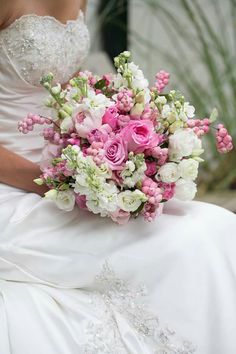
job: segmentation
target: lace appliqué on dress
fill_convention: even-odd
[[[40,81],[41,77],[49,72],[53,73],[55,78],[55,82],[65,83],[78,71],[88,53],[89,47],[89,33],[84,21],[82,12],[77,20],[68,21],[65,25],[61,23],[53,17],[49,16],[25,15],[19,18],[8,27],[0,32],[0,42],[20,75],[25,81],[34,86],[40,86]]]
[[[189,354],[194,353],[196,349],[190,342],[184,341],[179,344],[174,331],[168,328],[161,328],[158,318],[149,313],[141,299],[147,295],[145,286],[141,285],[135,289],[130,286],[127,282],[117,277],[107,261],[103,267],[102,271],[96,278],[96,282],[99,289],[91,295],[91,303],[94,308],[95,314],[98,319],[97,323],[91,321],[87,328],[87,336],[89,339],[85,347],[84,354],[129,354],[133,353],[166,354]],[[130,341],[136,347],[134,352],[130,347]]]

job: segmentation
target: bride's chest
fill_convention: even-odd
[[[38,86],[41,77],[49,72],[53,73],[56,81],[67,82],[76,71],[78,71],[88,52],[89,46],[89,33],[82,16],[74,21],[69,21],[64,25],[52,17],[48,16],[43,17],[34,15],[26,15],[17,20],[8,28],[0,32],[0,41],[2,49],[1,55],[5,53],[6,59],[10,61],[22,78],[31,85]]]

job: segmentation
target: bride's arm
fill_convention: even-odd
[[[33,181],[36,177],[37,179],[41,173],[40,169],[38,165],[20,156],[13,152],[12,152],[0,145],[0,182],[13,186],[17,188],[22,189],[28,192],[32,192],[43,196],[47,190],[47,186],[40,186],[36,185]]]

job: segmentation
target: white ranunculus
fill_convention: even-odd
[[[196,194],[197,190],[196,183],[195,183],[192,181],[185,180],[181,178],[176,182],[175,193],[175,198],[176,198],[183,201],[188,201],[193,200]]]
[[[54,189],[53,189],[49,190],[49,191],[45,193],[45,198],[49,200],[55,201],[55,200],[57,197],[58,191]]]
[[[144,193],[139,190],[136,189],[135,191],[131,191],[129,190],[122,192],[118,195],[118,205],[120,208],[121,209],[127,212],[134,212],[139,208],[142,203],[147,201],[147,198]]]
[[[75,196],[73,191],[72,190],[68,190],[66,191],[62,191],[58,192],[55,202],[58,208],[65,211],[72,211],[75,205]]]
[[[60,125],[60,126],[62,133],[66,133],[75,126],[74,125],[72,118],[69,116],[67,116],[67,117],[63,119]]]
[[[179,161],[184,157],[185,157],[198,154],[198,156],[203,152],[202,148],[202,144],[201,141],[194,132],[190,129],[178,129],[174,134],[169,137],[169,157],[171,161]]]
[[[160,167],[160,168],[157,175],[157,179],[161,179],[162,182],[169,183],[173,183],[177,181],[180,177],[180,172],[178,164],[171,162],[169,163],[167,163]]]
[[[180,162],[179,167],[180,173],[182,178],[186,180],[192,180],[192,181],[196,179],[198,174],[199,163],[195,160],[191,158],[189,159],[185,159]]]

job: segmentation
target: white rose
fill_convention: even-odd
[[[160,178],[162,182],[169,183],[173,183],[177,181],[180,177],[180,172],[178,164],[174,163],[167,163],[161,167],[160,168],[157,175],[156,174],[157,179]]]
[[[73,191],[71,190],[69,190],[65,191],[59,191],[56,197],[55,202],[58,208],[65,211],[72,211],[74,207],[75,203],[75,196]]]
[[[190,129],[178,129],[174,134],[169,137],[169,156],[170,160],[175,161],[180,161],[183,157],[188,156],[194,155],[199,155],[203,152],[202,148],[201,141],[194,132]]]
[[[192,181],[188,181],[181,178],[176,183],[175,194],[175,198],[176,198],[183,201],[188,201],[193,200],[196,194],[197,190],[196,183],[195,183]]]
[[[185,159],[180,162],[179,167],[180,173],[182,178],[186,180],[192,180],[192,181],[196,179],[198,174],[199,163],[193,159],[189,158],[191,159]]]
[[[142,203],[147,201],[147,198],[144,193],[139,190],[136,189],[135,191],[129,191],[129,190],[122,192],[118,195],[118,205],[120,208],[121,209],[127,212],[134,212],[139,208]]]

